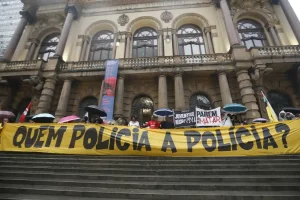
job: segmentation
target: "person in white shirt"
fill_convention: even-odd
[[[139,129],[140,125],[135,116],[133,116],[132,115],[131,120],[128,125],[130,127],[138,127]]]

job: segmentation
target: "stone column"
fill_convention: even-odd
[[[206,54],[210,54],[210,51],[208,45],[208,41],[205,33],[205,29],[203,29],[203,37],[204,43]]]
[[[57,108],[55,115],[57,119],[59,119],[66,116],[67,112],[67,109],[70,95],[71,91],[72,81],[71,79],[65,79],[64,82],[63,86],[59,100]]]
[[[210,54],[214,54],[214,50],[212,40],[211,33],[211,29],[210,27],[206,27],[204,30],[205,33],[208,46],[208,51],[209,49],[208,53]]]
[[[179,55],[178,39],[177,36],[177,30],[172,30],[172,35],[173,43],[174,55]]]
[[[65,47],[68,37],[74,17],[73,11],[70,9],[69,8],[68,12],[62,31],[59,42],[57,46],[56,53],[57,56],[62,56],[64,51]]]
[[[298,18],[294,10],[290,4],[288,0],[280,0],[280,4],[286,16],[289,23],[290,24],[293,31],[297,39],[299,44],[300,44],[300,23]]]
[[[267,24],[266,27],[270,32],[275,45],[276,46],[280,46],[282,45],[277,34],[275,30],[275,25],[273,25]]]
[[[185,110],[185,99],[183,81],[182,77],[182,73],[177,73],[174,78],[175,92],[175,109],[178,110]]]
[[[264,87],[263,79],[265,75],[270,73],[274,70],[271,68],[267,68],[265,64],[256,64],[255,68],[253,69],[255,70],[250,73],[250,76],[254,84],[254,90],[257,101],[261,116],[266,119],[268,119],[268,117],[266,109],[264,100],[262,96],[261,91],[262,91],[266,94]]]
[[[131,56],[130,51],[131,53],[130,47],[131,49],[131,34],[127,33],[129,34],[126,34],[126,47],[125,58],[130,58]]]
[[[54,95],[56,83],[56,77],[50,77],[45,80],[45,81],[38,105],[38,107],[36,113],[37,114],[44,113],[48,113],[51,107],[52,99]]]
[[[26,25],[27,25],[28,22],[26,18],[24,17],[22,17],[11,39],[8,46],[3,58],[5,60],[11,60],[12,57],[14,52],[15,51],[17,46],[19,42]]]
[[[119,76],[118,78],[117,85],[116,97],[115,104],[115,109],[114,116],[119,117],[123,117],[123,110],[124,94],[124,78],[123,76]]]
[[[80,61],[84,61],[86,56],[87,50],[88,45],[90,41],[90,37],[88,36],[83,36],[83,42],[81,51],[80,56],[79,62]]]
[[[112,56],[111,59],[115,59],[116,55],[116,51],[117,47],[116,44],[118,40],[119,34],[114,34],[114,40],[112,52]]]
[[[247,107],[248,111],[246,115],[248,122],[252,122],[253,119],[261,117],[260,116],[259,111],[257,103],[250,79],[249,75],[248,74],[248,70],[244,69],[245,70],[239,70],[237,73],[237,79],[239,86],[243,104]]]
[[[230,90],[227,78],[227,76],[226,72],[222,71],[218,73],[219,83],[221,95],[223,106],[224,106],[228,104],[232,103],[232,99]]]
[[[98,104],[100,108],[102,105],[103,92],[104,86],[104,80],[102,80],[101,85],[101,87],[99,97],[99,101]]]
[[[163,56],[163,31],[159,31],[158,38],[158,56]]]
[[[233,23],[233,22],[229,8],[229,7],[226,0],[220,0],[220,5],[223,15],[225,23],[226,30],[229,38],[230,44],[232,46],[236,45],[240,45],[240,41],[236,31],[236,29]]]
[[[29,41],[31,42],[30,47],[28,53],[26,57],[26,60],[32,60],[35,54],[36,50],[36,49],[38,46],[40,42],[37,38],[34,38]]]
[[[167,79],[166,75],[161,75],[159,76],[158,85],[158,108],[168,108],[168,103],[167,86]]]

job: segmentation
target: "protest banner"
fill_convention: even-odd
[[[221,126],[222,121],[221,114],[221,109],[220,107],[212,110],[205,110],[198,108],[196,108],[196,126],[198,127],[202,127],[211,126],[209,127],[216,126]]]
[[[107,60],[106,63],[105,70],[105,74],[103,90],[103,95],[101,108],[107,113],[107,120],[112,120],[113,118],[114,102],[115,96],[115,92],[117,80],[118,70],[119,64],[119,60]]]
[[[35,152],[69,154],[100,155],[123,155],[158,156],[250,156],[265,155],[296,154],[300,154],[300,120],[273,123],[257,124],[245,126],[229,127],[198,128],[163,130],[159,129],[142,129],[130,127],[116,126],[105,126],[93,124],[6,124],[1,133],[1,151]]]
[[[196,125],[195,111],[175,111],[174,114],[174,125],[176,128],[191,127],[195,127]]]

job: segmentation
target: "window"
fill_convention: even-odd
[[[240,20],[238,23],[238,30],[239,36],[244,45],[249,49],[249,48],[254,47],[259,47],[268,46],[268,43],[266,37],[264,33],[264,28],[258,22],[251,20],[247,19],[245,20]]]
[[[278,115],[281,110],[285,107],[293,107],[292,102],[289,96],[283,93],[276,91],[270,91],[267,96],[270,103],[276,114]]]
[[[133,44],[132,55],[134,58],[137,57],[153,57],[158,55],[158,43],[157,45],[158,39],[157,33],[154,29],[147,27],[146,27],[138,30],[134,35],[133,40]]]
[[[133,101],[132,105],[132,109],[131,113],[133,117],[134,115],[140,123],[140,125],[141,125],[151,120],[151,117],[153,113],[154,109],[154,104],[151,98],[147,96],[140,96]]]
[[[79,117],[83,117],[85,114],[87,112],[83,109],[87,106],[92,105],[98,105],[98,101],[97,98],[93,97],[87,97],[85,98],[80,102],[79,109],[78,113]]]
[[[56,33],[57,34],[52,34],[46,37],[41,45],[41,47],[39,51],[39,54],[38,59],[42,59],[46,61],[51,57],[53,57],[55,54],[57,47],[57,46],[59,42],[60,34]]]
[[[112,58],[112,54],[114,42],[114,36],[113,32],[109,31],[100,31],[94,36],[92,40],[89,58],[89,60],[94,61],[111,59]]]
[[[200,28],[194,25],[183,25],[177,32],[178,41],[179,51],[179,55],[197,55],[206,54],[203,37],[203,34]]]
[[[189,106],[191,110],[194,110],[196,106],[197,107],[201,109],[208,110],[209,110],[213,108],[213,104],[212,106],[211,102],[207,96],[200,93],[196,93],[198,94],[195,94],[191,97],[189,102]]]

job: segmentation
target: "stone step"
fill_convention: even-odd
[[[111,173],[118,174],[129,174],[134,175],[132,174],[147,175],[179,175],[183,174],[188,175],[204,175],[208,174],[213,175],[246,175],[244,174],[253,175],[271,175],[279,173],[283,175],[300,175],[300,168],[290,168],[287,170],[286,168],[266,169],[217,169],[211,168],[213,169],[190,169],[186,170],[178,169],[146,169],[142,168],[138,170],[137,169],[123,168],[121,166],[114,168],[101,168],[97,169],[83,168],[73,168],[63,167],[42,166],[44,167],[39,166],[35,167],[36,166],[26,166],[18,167],[14,166],[10,167],[6,166],[1,167],[1,171],[14,171],[22,169],[22,171],[41,172],[61,172],[66,174],[75,172],[79,173],[81,172],[103,174]]]
[[[3,193],[5,194],[0,194],[0,196],[1,200],[107,200],[107,198],[101,198],[83,197],[63,196],[37,195],[16,194],[11,194]],[[128,199],[123,199],[125,198],[119,199],[114,199],[110,198],[109,200],[130,200]]]
[[[183,200],[181,199],[190,200],[200,199],[211,200],[227,200],[231,199],[238,200],[243,200],[247,199],[256,200],[280,200],[284,199],[293,200],[299,200],[300,196],[300,191],[273,191],[271,192],[263,191],[205,191],[193,190],[195,191],[175,190],[152,190],[130,189],[111,189],[103,188],[71,187],[51,186],[43,187],[45,186],[29,185],[6,185],[0,184],[0,194],[3,193],[29,194],[38,195],[48,195],[86,197],[98,197],[110,199],[111,198],[145,199],[155,199],[159,200],[162,199]]]
[[[168,159],[166,160],[163,158],[151,160],[152,159],[142,160],[129,158],[107,159],[105,157],[101,157],[92,159],[86,158],[66,158],[62,155],[61,157],[57,158],[50,158],[46,157],[42,158],[12,157],[0,158],[0,164],[2,160],[3,161],[7,161],[30,162],[54,162],[83,163],[109,163],[113,164],[130,163],[140,164],[159,163],[164,164],[162,163],[168,164],[166,163],[173,164],[184,164],[182,163],[194,164],[241,164],[241,162],[246,163],[252,164],[261,163],[266,163],[266,160],[268,161],[267,163],[285,163],[287,164],[292,163],[296,163],[300,164],[300,159],[284,159],[283,157],[271,159],[256,158],[240,159],[242,160],[228,158],[228,159],[221,158],[217,159],[201,159],[201,158],[189,160],[189,159],[182,160],[175,158],[171,160]]]
[[[142,180],[162,182],[231,182],[242,182],[246,180],[249,182],[289,182],[300,183],[300,176],[294,175],[281,175],[277,174],[271,175],[250,175],[246,174],[242,175],[203,175],[199,176],[191,175],[186,175],[183,173],[179,175],[167,175],[163,176],[157,175],[133,175],[117,174],[113,173],[109,174],[98,174],[82,172],[76,173],[67,173],[36,172],[12,171],[8,171],[0,170],[0,177],[5,178],[13,178],[17,177],[22,178],[62,179],[89,180],[97,180],[120,181],[140,181]]]
[[[284,163],[263,163],[251,164],[253,163],[227,164],[226,165],[217,163],[209,164],[190,164],[186,163],[182,164],[152,163],[148,163],[143,165],[139,163],[123,163],[119,165],[108,163],[82,163],[78,162],[74,163],[60,162],[40,162],[36,161],[32,162],[6,161],[0,161],[0,168],[5,167],[15,167],[30,166],[37,167],[54,166],[52,167],[62,166],[70,168],[80,168],[80,167],[92,169],[107,168],[114,168],[118,167],[123,168],[133,168],[138,169],[142,168],[146,169],[150,168],[151,169],[165,169],[163,168],[171,169],[169,168],[176,169],[187,169],[185,168],[194,169],[210,169],[215,168],[213,169],[240,168],[245,169],[249,168],[253,169],[254,168],[258,169],[263,168],[261,169],[269,168],[267,169],[282,168],[295,168],[300,167],[300,163],[290,163],[287,165]]]
[[[233,159],[240,160],[247,159],[245,160],[252,159],[276,159],[280,158],[287,159],[293,159],[297,158],[300,159],[300,155],[278,155],[266,156],[268,155],[254,156],[249,157],[245,156],[233,156],[228,157],[224,156],[218,157],[205,157],[201,156],[181,157],[168,157],[160,156],[162,157],[156,156],[114,156],[104,155],[106,156],[100,155],[83,155],[61,154],[44,153],[34,152],[0,152],[0,158],[5,157],[21,157],[40,158],[38,157],[46,158],[44,157],[53,158],[62,158],[60,157],[69,158],[74,158],[95,159],[101,158],[110,159],[127,159],[150,160],[162,160],[160,159],[169,160],[175,160],[173,159],[182,160],[196,160],[200,159],[204,160],[205,159],[213,160],[226,159],[224,160]]]
[[[74,187],[102,188],[129,189],[134,188],[134,189],[157,190],[184,190],[213,191],[215,190],[220,191],[260,191],[298,191],[300,187],[300,183],[278,182],[269,183],[263,182],[258,183],[244,182],[223,183],[221,182],[207,182],[203,183],[193,182],[160,182],[154,181],[152,182],[144,180],[134,181],[117,181],[83,180],[48,179],[42,178],[37,179],[35,178],[9,178],[11,179],[4,178],[0,178],[0,182],[5,183],[6,185],[10,184],[35,185],[43,185],[46,187],[51,186]]]

